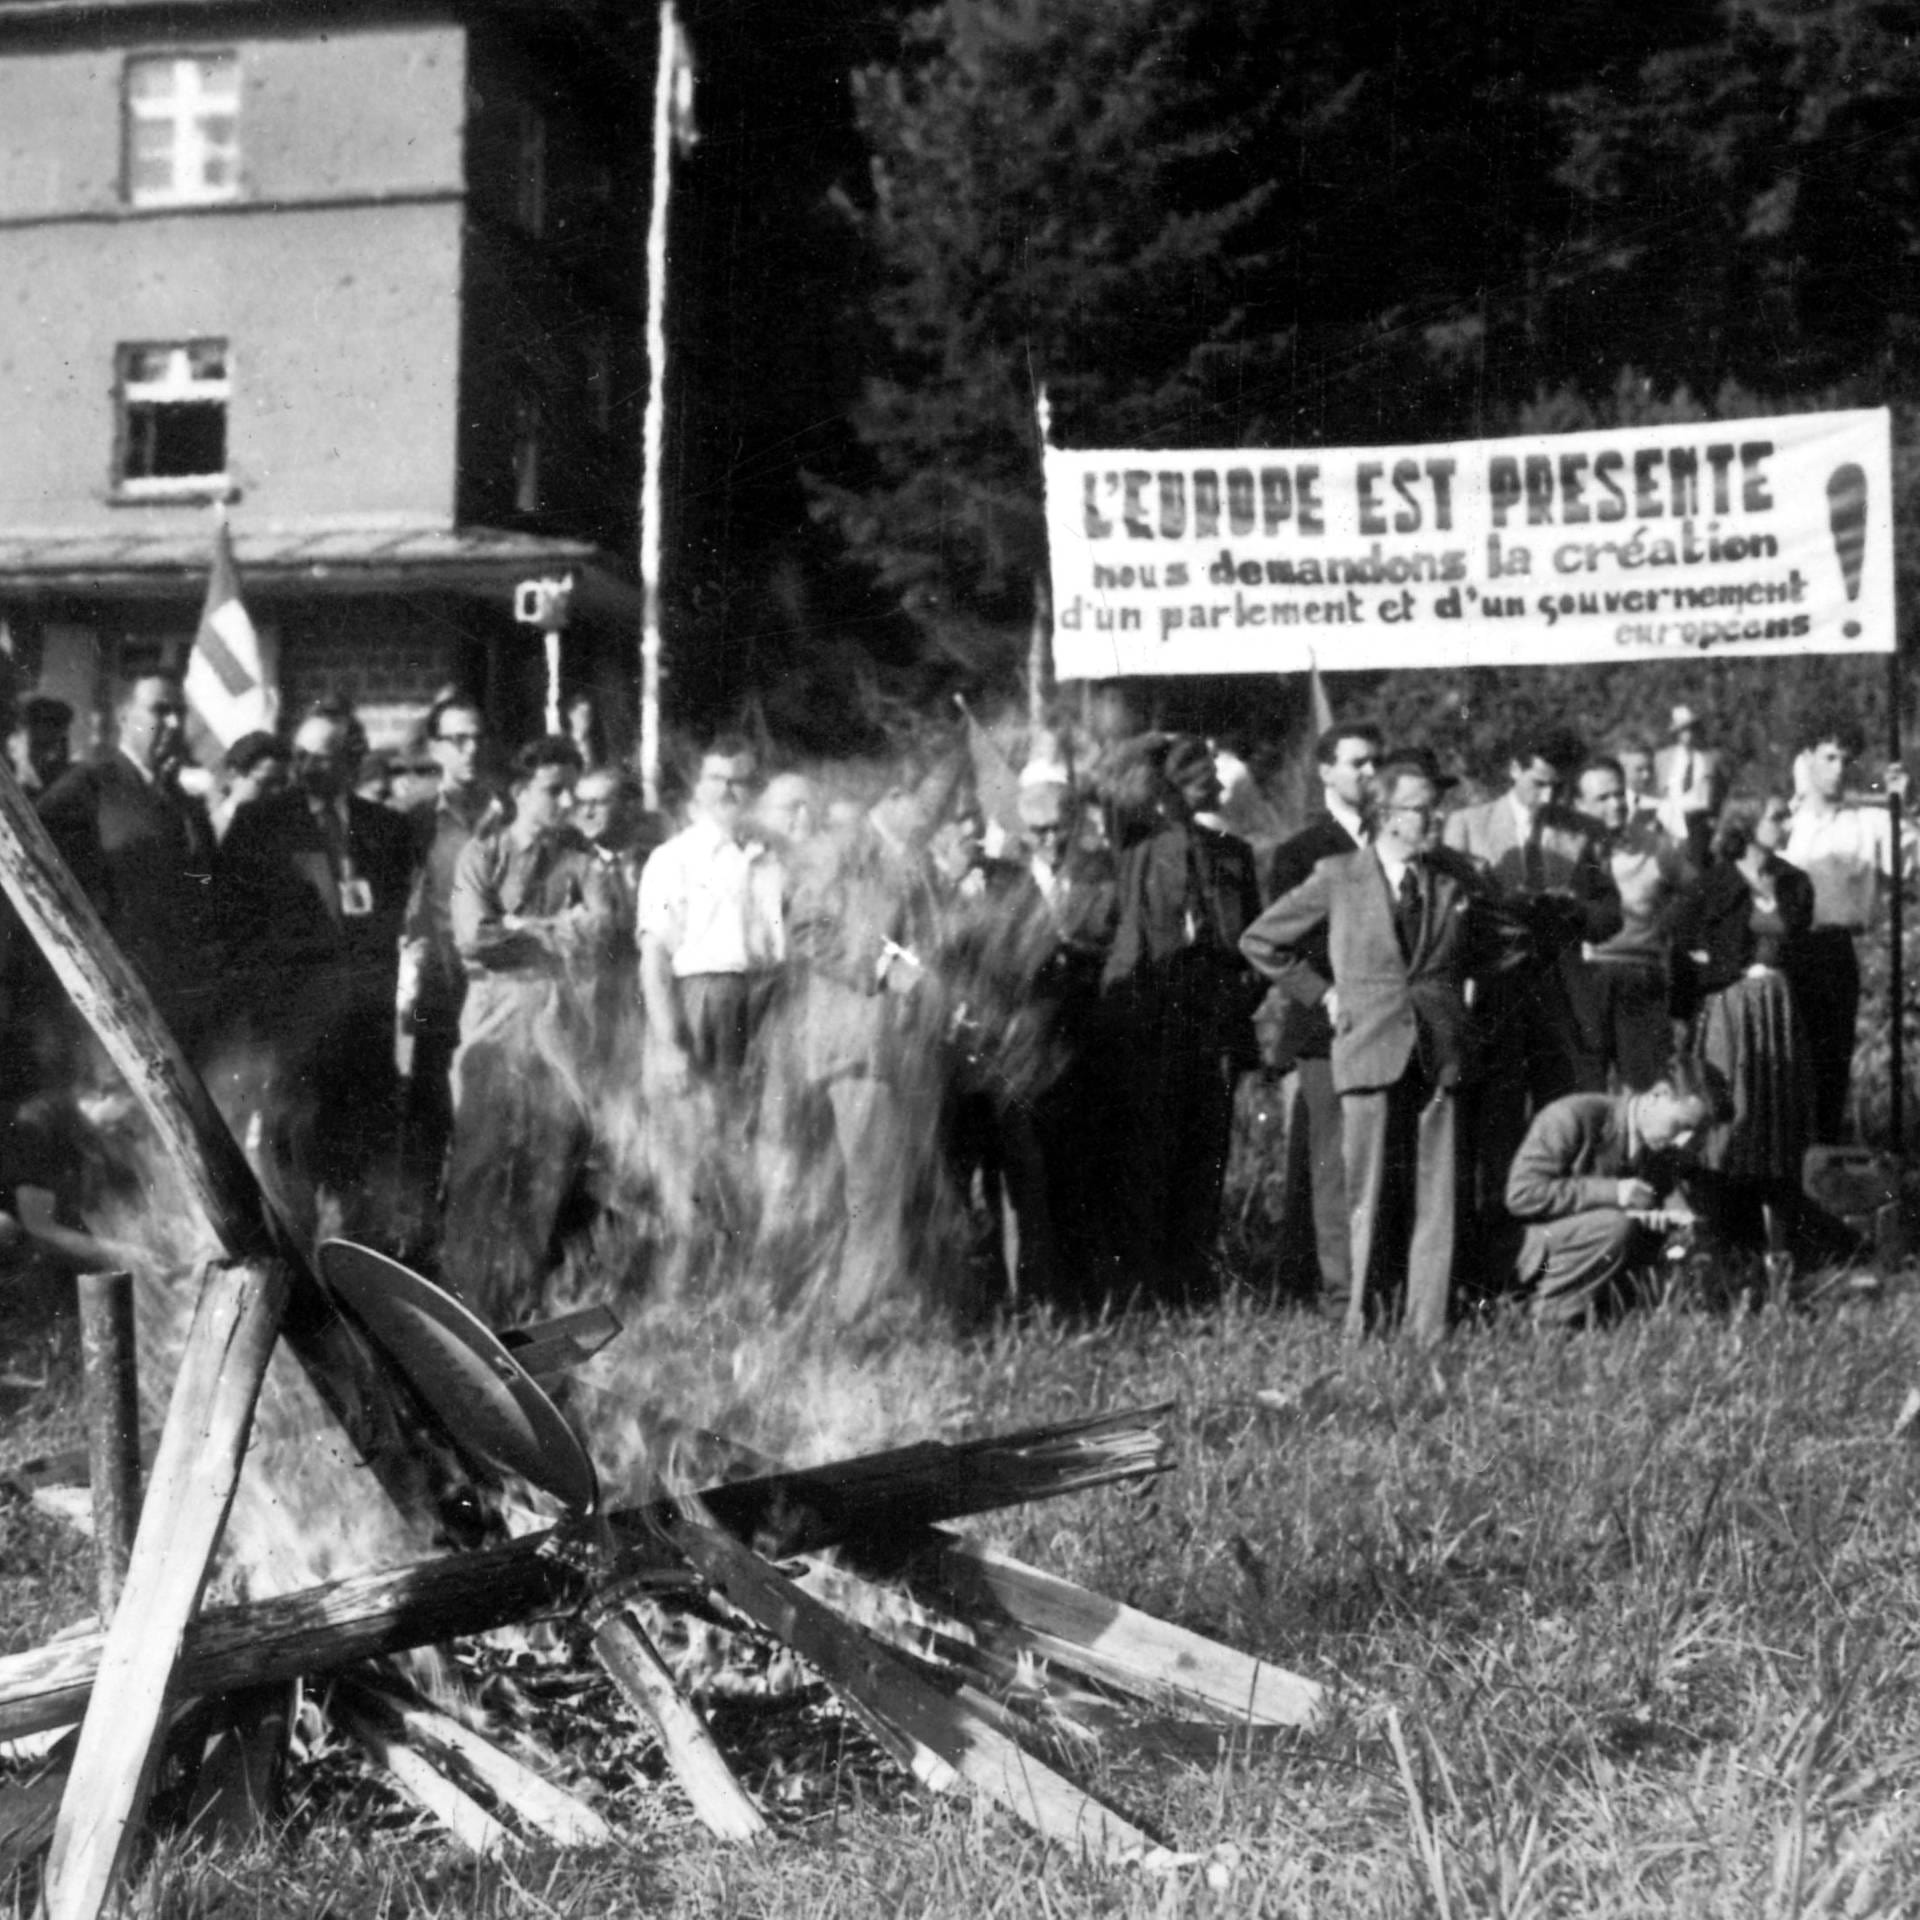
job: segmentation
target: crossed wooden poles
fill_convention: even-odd
[[[354,1366],[304,1248],[267,1200],[231,1133],[8,771],[0,764],[0,884],[140,1103],[225,1255],[205,1270],[116,1604],[103,1584],[103,1631],[0,1660],[0,1740],[79,1721],[43,1880],[51,1920],[89,1920],[106,1906],[127,1868],[174,1710],[187,1696],[218,1696],[568,1609],[582,1618],[602,1667],[654,1728],[702,1820],[727,1839],[756,1840],[766,1824],[673,1681],[631,1606],[636,1596],[684,1589],[715,1596],[791,1647],[837,1689],[887,1752],[932,1787],[971,1783],[1045,1835],[1103,1859],[1152,1858],[1154,1839],[1035,1755],[1004,1695],[1007,1677],[1043,1662],[1190,1720],[1245,1727],[1299,1726],[1318,1715],[1317,1686],[946,1533],[938,1523],[971,1512],[1165,1470],[1165,1409],[1101,1417],[953,1448],[928,1444],[800,1472],[769,1471],[608,1519],[588,1551],[564,1529],[201,1615],[198,1607],[233,1498],[268,1361],[282,1338],[328,1404]],[[424,1702],[390,1669],[335,1685],[333,1713],[463,1840],[480,1849],[504,1842],[506,1830],[426,1756],[450,1758],[530,1827],[572,1845],[612,1838],[597,1814]],[[1082,1691],[1053,1700],[1055,1723],[1099,1731],[1103,1695]],[[360,1474],[354,1497],[403,1502],[411,1497]]]

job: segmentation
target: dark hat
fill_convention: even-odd
[[[21,705],[21,717],[28,725],[41,724],[51,727],[65,727],[71,725],[75,712],[67,701],[49,695],[37,694],[27,698]]]
[[[1162,763],[1164,775],[1174,787],[1182,787],[1203,774],[1215,771],[1213,753],[1204,740],[1191,734],[1176,734],[1168,742]]]
[[[1443,771],[1433,750],[1423,747],[1393,748],[1381,757],[1375,777],[1383,788],[1392,775],[1401,772],[1411,773],[1426,779],[1440,792],[1458,785],[1457,777]]]
[[[241,734],[229,747],[224,757],[227,770],[235,775],[247,773],[262,760],[269,758],[288,759],[289,750],[286,744],[273,733],[261,729]]]

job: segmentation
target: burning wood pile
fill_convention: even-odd
[[[227,1257],[206,1267],[143,1499],[135,1501],[124,1366],[101,1344],[92,1457],[104,1626],[0,1661],[0,1741],[67,1728],[40,1779],[0,1797],[0,1861],[47,1845],[45,1911],[59,1920],[99,1913],[128,1869],[160,1762],[189,1702],[211,1702],[228,1735],[199,1791],[209,1804],[252,1802],[286,1735],[274,1706],[294,1678],[325,1682],[333,1721],[466,1844],[484,1851],[527,1835],[574,1847],[617,1839],[599,1812],[425,1697],[397,1655],[503,1627],[561,1620],[658,1741],[700,1819],[718,1836],[751,1843],[769,1830],[647,1631],[659,1606],[683,1608],[772,1637],[820,1675],[890,1757],[928,1788],[976,1790],[1046,1837],[1099,1861],[1166,1860],[1154,1837],[1074,1781],[1071,1752],[1130,1714],[1216,1728],[1300,1726],[1319,1711],[1315,1685],[963,1539],[947,1521],[1165,1471],[1167,1407],[1097,1417],[961,1445],[925,1443],[791,1472],[706,1435],[711,1483],[605,1511],[594,1464],[542,1386],[592,1345],[578,1317],[506,1344],[428,1282],[367,1249],[330,1241],[311,1260],[263,1195],[242,1153],[14,785],[0,769],[0,881],[148,1114]],[[203,1612],[200,1604],[241,1476],[262,1383],[282,1341],[317,1391],[312,1414],[353,1467],[343,1497],[421,1524],[430,1502],[406,1437],[436,1444],[481,1486],[517,1476],[547,1491],[565,1517],[539,1530]]]

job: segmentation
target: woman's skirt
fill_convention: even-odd
[[[1805,1035],[1783,974],[1773,972],[1744,978],[1709,996],[1696,1019],[1694,1050],[1725,1075],[1733,1094],[1732,1120],[1711,1130],[1702,1148],[1702,1163],[1730,1180],[1763,1183],[1799,1181],[1810,1129],[1812,1089]]]

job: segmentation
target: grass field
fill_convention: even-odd
[[[757,1857],[733,1856],[690,1831],[657,1767],[614,1769],[605,1808],[634,1837],[631,1852],[593,1865],[530,1851],[509,1865],[473,1866],[359,1780],[295,1773],[302,1800],[287,1832],[242,1854],[169,1843],[144,1880],[138,1910],[155,1915],[601,1914],[854,1915],[1890,1915],[1920,1911],[1920,1440],[1893,1431],[1920,1368],[1920,1291],[1898,1279],[1880,1294],[1730,1316],[1662,1309],[1596,1335],[1541,1337],[1516,1324],[1465,1331],[1432,1359],[1381,1344],[1346,1353],[1326,1326],[1235,1302],[1210,1315],[1081,1329],[1004,1328],[963,1355],[896,1356],[898,1379],[959,1380],[976,1431],[1169,1397],[1178,1401],[1176,1470],[1144,1490],[1098,1494],[1002,1516],[981,1531],[1024,1557],[1326,1681],[1334,1708],[1323,1728],[1204,1761],[1114,1752],[1094,1782],[1176,1847],[1214,1858],[1160,1879],[1091,1872],[965,1802],[933,1801],[831,1745],[776,1845]],[[45,1521],[0,1507],[0,1601],[14,1646],[86,1604],[78,1556]],[[742,1768],[772,1804],[783,1800],[759,1739],[742,1735]]]

